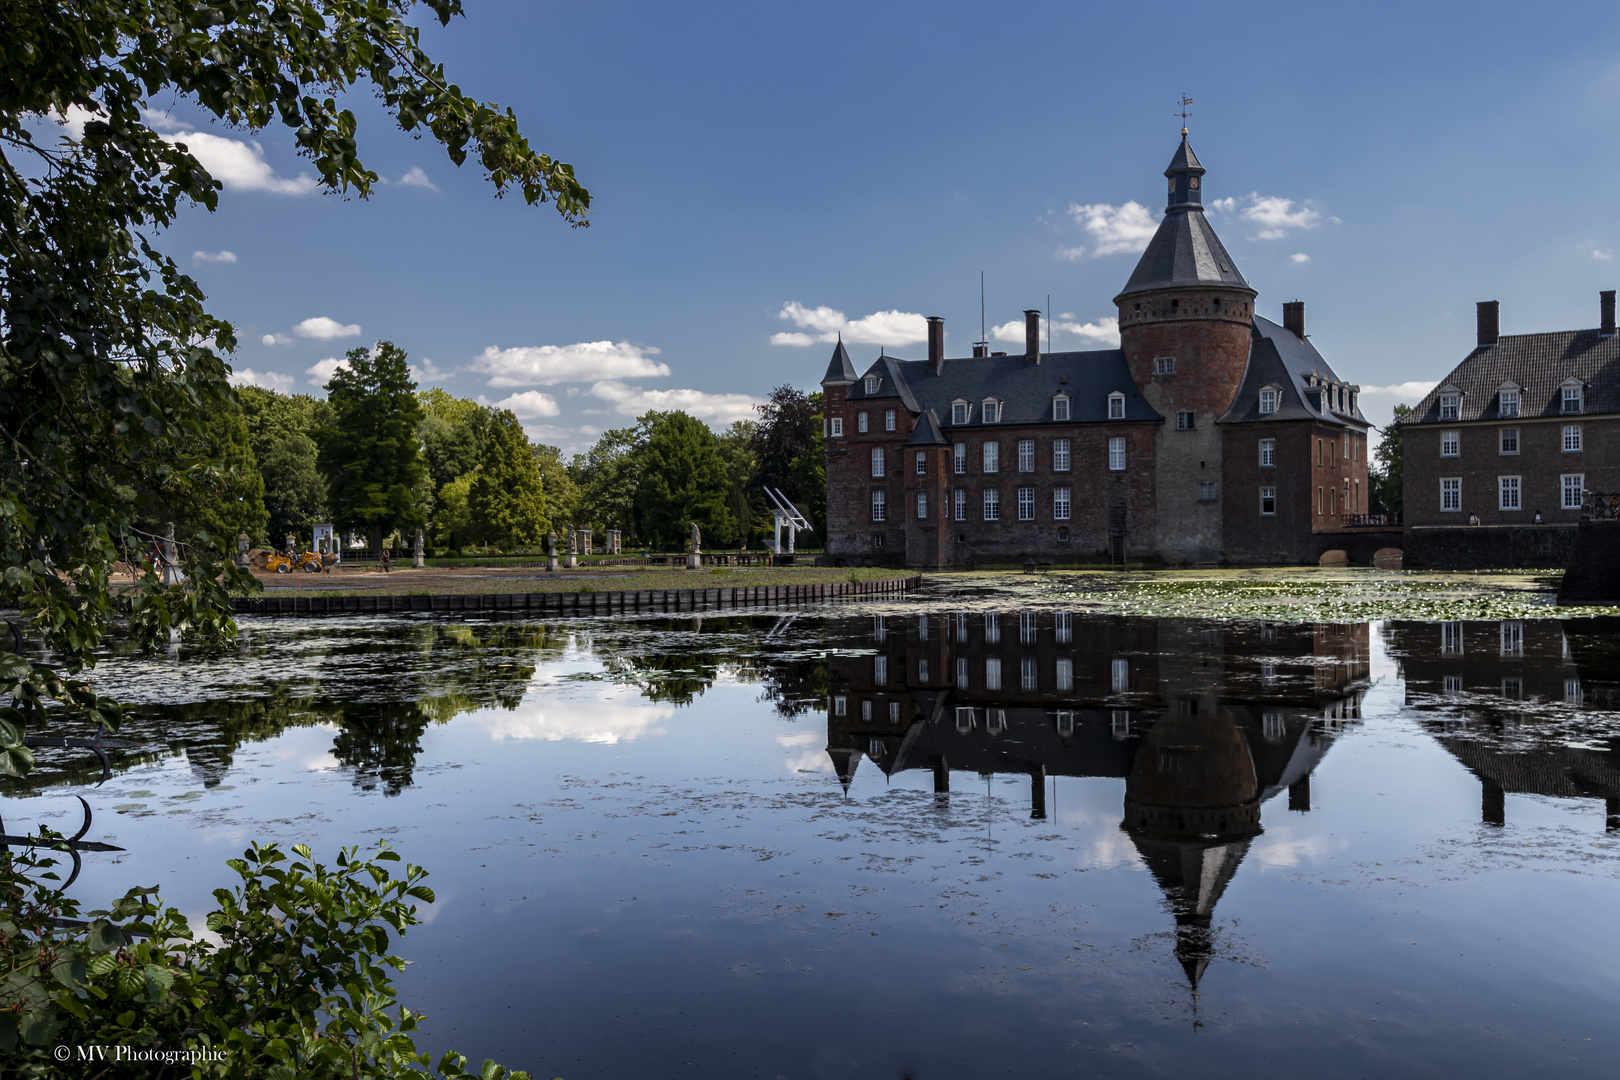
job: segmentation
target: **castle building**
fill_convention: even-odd
[[[860,374],[840,341],[823,380],[829,558],[838,563],[891,563],[922,567],[967,565],[979,560],[1159,558],[1169,562],[1314,562],[1328,549],[1342,547],[1342,530],[1365,523],[1367,492],[1366,422],[1357,406],[1358,387],[1338,377],[1304,334],[1304,303],[1285,303],[1281,326],[1254,314],[1255,290],[1246,282],[1203,213],[1202,168],[1184,132],[1168,169],[1168,202],[1163,220],[1118,297],[1119,349],[1042,353],[1038,311],[1027,311],[1023,354],[992,353],[981,343],[970,358],[945,358],[943,319],[929,317],[926,361],[883,356]]]

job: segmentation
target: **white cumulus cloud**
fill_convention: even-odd
[[[307,381],[312,385],[324,388],[338,370],[344,370],[349,369],[351,365],[347,359],[332,357],[328,357],[307,368],[305,373],[312,377]]]
[[[895,310],[881,311],[852,320],[842,312],[827,306],[809,308],[795,301],[785,303],[777,318],[794,323],[800,330],[774,334],[770,342],[776,345],[807,346],[817,342],[830,343],[841,337],[848,343],[896,346],[926,340],[926,319],[920,314]]]
[[[491,407],[509,410],[521,420],[558,416],[561,412],[557,401],[552,397],[539,391],[531,390],[515,394],[493,403]],[[480,403],[490,404],[481,397]]]
[[[358,324],[343,324],[324,315],[303,320],[294,327],[294,332],[302,337],[320,340],[330,340],[348,337],[359,337],[362,327]]]
[[[420,385],[426,383],[443,381],[449,378],[454,372],[440,368],[432,359],[422,358],[419,362],[408,365],[408,370],[413,380]]]
[[[229,250],[223,250],[216,252],[197,250],[192,255],[194,263],[216,263],[233,264],[238,261],[237,255]]]
[[[259,144],[196,131],[181,131],[162,136],[167,142],[184,145],[188,152],[216,179],[222,182],[227,189],[243,191],[260,191],[285,195],[307,195],[317,190],[317,181],[307,173],[291,178],[279,176],[264,158],[264,151]]]
[[[1321,220],[1321,214],[1306,203],[1297,203],[1293,200],[1277,196],[1262,196],[1254,191],[1240,201],[1242,208],[1237,214],[1242,220],[1258,227],[1257,239],[1278,239],[1287,236],[1290,231],[1314,228]]]
[[[1361,386],[1360,395],[1364,398],[1369,396],[1380,397],[1389,397],[1395,399],[1395,403],[1404,402],[1414,404],[1425,396],[1438,384],[1434,381],[1415,380],[1384,386]]]
[[[402,186],[413,186],[422,187],[436,192],[439,190],[423,170],[418,166],[413,166],[396,182]]]
[[[668,365],[650,358],[661,352],[658,348],[604,340],[560,346],[547,345],[500,349],[491,345],[471,363],[470,371],[489,376],[485,385],[500,389],[528,386],[551,386],[559,383],[669,376]]]
[[[1290,260],[1297,264],[1305,263],[1310,261],[1310,256],[1305,253],[1296,253],[1290,256]]]
[[[757,419],[756,405],[764,404],[761,398],[739,393],[712,393],[691,389],[647,390],[615,381],[602,381],[591,386],[591,395],[610,404],[616,413],[626,416],[637,416],[649,410],[668,411],[678,410],[714,423],[725,424],[741,419]]]
[[[234,386],[255,386],[286,393],[293,386],[294,380],[293,376],[275,372],[260,371],[250,368],[233,370],[229,377],[229,382]]]
[[[1118,317],[1106,316],[1082,324],[1074,316],[1064,313],[1052,322],[1054,348],[1071,344],[1062,340],[1065,336],[1079,338],[1082,345],[1099,345],[1112,348],[1119,346]],[[1023,345],[1025,340],[1025,324],[1023,320],[1014,320],[991,328],[991,337],[995,340]],[[1041,347],[1045,350],[1047,321],[1044,315],[1041,319]]]
[[[1592,249],[1591,256],[1594,260],[1607,261],[1612,261],[1614,256],[1612,249]]]
[[[1091,237],[1091,254],[1095,257],[1124,253],[1133,253],[1143,251],[1158,228],[1158,222],[1148,208],[1134,201],[1129,201],[1119,207],[1109,204],[1071,204],[1069,214]],[[1076,249],[1060,249],[1061,257],[1073,259],[1081,257]]]

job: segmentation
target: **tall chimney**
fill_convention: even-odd
[[[1600,291],[1600,333],[1605,336],[1612,336],[1616,333],[1615,290]]]
[[[937,375],[942,373],[944,361],[944,319],[940,317],[927,317],[928,362],[931,372]]]
[[[1039,363],[1040,355],[1041,311],[1037,309],[1028,309],[1024,312],[1026,324],[1026,363]]]
[[[1302,340],[1305,338],[1304,319],[1304,312],[1305,306],[1303,301],[1284,302],[1283,309],[1283,322],[1284,328]]]
[[[1477,342],[1480,347],[1495,345],[1499,339],[1499,301],[1477,302]]]

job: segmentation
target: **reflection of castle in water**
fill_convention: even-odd
[[[1402,664],[1407,703],[1423,710],[1430,733],[1482,782],[1481,818],[1486,824],[1506,824],[1505,794],[1512,793],[1567,798],[1604,799],[1609,830],[1620,829],[1620,737],[1609,714],[1620,708],[1620,619],[1594,618],[1566,620],[1516,620],[1388,624],[1385,633]]]
[[[829,660],[828,751],[846,791],[864,757],[888,776],[915,768],[932,771],[935,792],[949,792],[952,771],[1028,774],[1033,817],[1045,818],[1047,776],[1116,777],[1125,781],[1123,826],[1169,901],[1177,922],[1177,955],[1195,988],[1210,955],[1213,909],[1261,827],[1261,805],[1287,789],[1290,809],[1309,810],[1309,776],[1344,722],[1358,719],[1367,670],[1367,625],[1276,626],[1026,612],[922,615],[902,621],[877,616],[864,639],[838,642],[846,648],[872,649],[870,654],[837,653]]]

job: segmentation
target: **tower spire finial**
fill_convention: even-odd
[[[1186,119],[1193,114],[1187,108],[1193,103],[1193,99],[1189,96],[1183,94],[1178,103],[1180,111],[1172,115],[1178,115],[1182,119],[1183,125],[1180,133],[1184,138],[1189,134],[1186,124]]]

